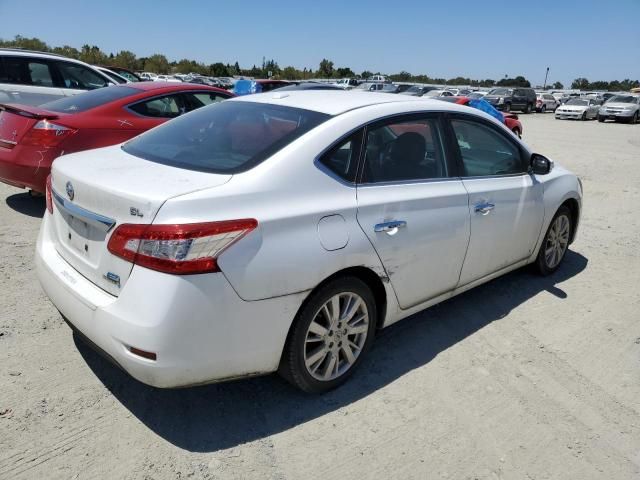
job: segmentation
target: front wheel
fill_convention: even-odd
[[[543,105],[541,108],[541,113],[546,113],[546,105]]]
[[[510,112],[511,110],[511,104],[509,103],[505,103],[503,109],[506,112]]]
[[[537,268],[538,272],[544,276],[549,275],[558,269],[567,251],[573,227],[571,211],[565,206],[561,206],[556,213],[550,224],[542,243],[535,263]]]
[[[332,281],[313,294],[299,312],[296,318],[283,353],[279,373],[293,385],[308,393],[321,393],[335,388],[344,382],[353,372],[370,346],[373,340],[377,315],[376,306],[371,289],[360,279],[353,277],[344,277]]]
[[[584,112],[581,117],[582,122],[583,121],[586,121],[587,119],[587,112]]]
[[[606,120],[605,119],[603,116],[599,115],[597,117],[598,122],[602,123]]]
[[[637,124],[639,120],[639,115],[638,111],[636,111],[631,119],[631,124]]]
[[[532,106],[529,102],[525,107],[524,112],[525,114],[529,114],[530,113],[532,109]]]

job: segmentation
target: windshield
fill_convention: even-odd
[[[141,93],[139,89],[123,86],[112,86],[89,91],[82,94],[63,98],[41,105],[41,108],[54,112],[65,113],[77,113],[86,111],[116,100]]]
[[[511,89],[503,88],[496,88],[489,91],[488,95],[509,95],[513,92],[512,91]]]
[[[569,100],[565,103],[568,105],[573,105],[586,106],[590,103],[586,100],[583,100],[574,98]]]
[[[216,173],[236,173],[249,170],[304,134],[328,119],[329,115],[306,110],[261,103],[235,101],[218,103],[202,108],[178,118],[129,141],[121,148],[128,153],[147,160],[184,169]]]
[[[607,103],[637,103],[638,99],[639,98],[631,95],[617,95],[610,98]]]

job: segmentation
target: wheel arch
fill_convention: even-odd
[[[578,224],[580,217],[580,207],[578,201],[574,198],[568,198],[560,205],[565,206],[570,210],[572,218],[572,227],[569,242],[569,244],[573,243],[577,230]]]
[[[297,310],[294,319],[289,327],[284,345],[288,344],[300,311],[304,308],[316,292],[330,282],[343,277],[354,277],[359,279],[365,283],[372,291],[376,305],[376,330],[381,329],[384,324],[388,305],[387,304],[386,290],[382,280],[372,269],[364,266],[355,266],[342,269],[334,273],[326,278],[310,291]],[[282,361],[282,354],[280,362]]]

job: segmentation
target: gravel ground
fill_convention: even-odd
[[[521,115],[527,143],[576,172],[583,179],[586,199],[579,234],[561,269],[549,278],[539,278],[525,270],[514,272],[384,330],[358,373],[343,388],[318,398],[300,394],[275,376],[176,391],[155,390],[138,383],[104,361],[75,338],[39,288],[31,260],[44,205],[15,188],[0,186],[0,479],[56,479],[121,478],[130,479],[297,478],[604,479],[640,479],[640,270],[638,206],[640,202],[640,126],[554,120],[552,115]]]

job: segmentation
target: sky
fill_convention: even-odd
[[[544,83],[546,68],[550,68],[548,82],[561,81],[567,88],[573,79],[580,77],[596,80],[640,79],[640,0],[618,0],[609,4],[596,0],[480,1],[387,1],[326,0],[306,2],[302,0],[204,2],[188,0],[112,0],[101,2],[77,0],[0,0],[0,39],[11,39],[16,35],[39,38],[52,46],[68,45],[79,48],[84,44],[96,45],[108,53],[128,49],[140,57],[162,52],[171,60],[186,58],[209,64],[219,61],[233,64],[237,60],[243,69],[261,65],[263,57],[276,60],[281,67],[316,68],[324,57],[332,60],[335,67],[349,67],[357,73],[367,70],[389,74],[402,71],[444,78],[459,76],[477,79],[525,76],[535,85]]]

